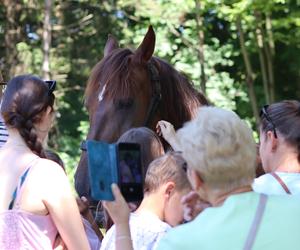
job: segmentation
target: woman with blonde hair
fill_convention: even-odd
[[[207,208],[196,217],[193,221],[177,227],[169,231],[159,244],[158,249],[166,250],[187,249],[297,249],[300,244],[298,233],[300,229],[300,204],[298,198],[286,196],[268,196],[253,192],[251,186],[255,176],[256,149],[251,130],[234,112],[214,107],[202,107],[195,118],[176,133],[176,139],[188,164],[188,176],[193,188],[202,200],[210,203],[212,207]]]

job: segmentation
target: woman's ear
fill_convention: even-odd
[[[197,191],[202,188],[202,187],[204,184],[204,182],[202,178],[199,173],[194,170],[195,169],[188,168],[188,173],[189,171],[188,175],[190,182],[194,190]]]
[[[270,141],[271,145],[271,149],[273,152],[277,149],[278,143],[278,139],[277,139],[272,131],[268,131],[267,134],[267,139]]]
[[[52,113],[53,109],[52,107],[48,106],[46,110],[46,114],[48,115],[48,114]]]

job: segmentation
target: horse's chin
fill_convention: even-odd
[[[86,153],[83,152],[81,156],[80,161],[76,170],[74,178],[75,178],[75,189],[79,197],[85,196],[88,200],[91,200],[90,193],[90,187],[88,175],[87,160]]]

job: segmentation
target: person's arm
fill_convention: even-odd
[[[180,144],[180,143],[177,137],[176,132],[172,124],[166,121],[162,120],[158,122],[156,127],[157,131],[157,133],[163,137],[170,145],[173,149],[175,151],[182,151]]]
[[[85,233],[79,210],[74,197],[67,177],[60,166],[53,162],[48,160],[43,160],[40,165],[41,175],[40,185],[41,187],[43,196],[42,199],[64,243],[69,250],[81,250],[90,249],[86,234]]]
[[[102,232],[100,230],[92,214],[90,209],[89,208],[89,201],[85,198],[87,197],[82,196],[81,198],[77,197],[76,199],[79,210],[84,219],[85,219],[90,223],[91,227],[92,228],[99,239],[100,240],[104,239],[103,238]]]
[[[116,184],[112,184],[112,191],[114,195],[115,199],[114,201],[104,201],[103,204],[104,205],[115,224],[115,250],[133,250],[133,248],[130,231],[129,222],[130,210],[117,185]]]

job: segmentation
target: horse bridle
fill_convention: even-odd
[[[149,127],[154,116],[157,111],[162,98],[161,90],[161,86],[159,76],[159,72],[157,68],[155,67],[154,63],[150,61],[147,65],[149,76],[150,74],[150,81],[152,85],[152,96],[150,101],[150,105],[143,125],[146,127]],[[80,148],[82,151],[86,151],[86,139],[81,142]]]
[[[150,76],[150,80],[153,87],[152,90],[152,95],[149,108],[147,114],[144,124],[145,127],[149,127],[153,117],[157,111],[159,105],[162,98],[161,90],[161,86],[159,78],[159,73],[153,62],[149,62],[148,65],[148,71]]]

